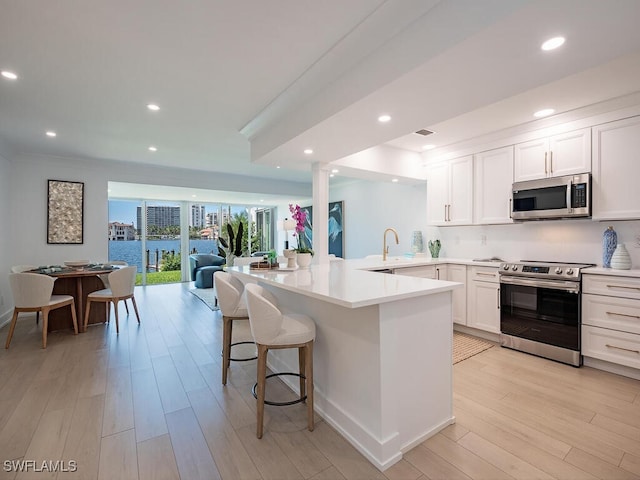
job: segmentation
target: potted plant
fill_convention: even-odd
[[[308,214],[297,205],[290,204],[289,207],[292,217],[296,222],[296,227],[293,236],[297,238],[297,242],[298,246],[295,248],[296,254],[297,265],[303,268],[309,266],[311,262],[314,253],[310,245],[307,244],[307,237],[305,234],[305,226]]]
[[[225,242],[224,238],[220,237],[218,239],[220,243],[223,247],[228,248],[228,252],[219,247],[219,255],[225,258],[228,267],[233,266],[233,261],[235,257],[242,255],[242,239],[244,227],[241,221],[238,226],[237,236],[234,232],[231,223],[226,223],[227,232],[229,240]]]

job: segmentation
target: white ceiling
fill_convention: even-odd
[[[0,70],[14,70],[20,77],[16,82],[0,78],[0,141],[15,152],[86,158],[87,162],[108,159],[310,182],[310,162],[330,162],[382,143],[419,152],[426,140],[410,133],[423,127],[437,132],[427,141],[442,146],[531,120],[531,112],[551,105],[559,113],[640,90],[640,0],[561,0],[321,0],[205,0],[185,2],[162,0],[57,0],[54,4],[33,0],[0,0]],[[558,33],[567,36],[567,44],[554,52],[540,52],[540,42]],[[382,126],[375,121],[380,113],[392,114],[392,121]],[[162,108],[154,114],[145,108],[152,101]],[[43,135],[49,128],[59,133],[54,140]],[[308,146],[315,150],[310,157],[301,152]],[[157,145],[158,152],[148,152],[148,145]]]

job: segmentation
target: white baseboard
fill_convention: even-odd
[[[583,359],[583,365],[597,369],[639,380],[640,380],[640,370],[638,369],[616,364],[602,360],[584,356]]]
[[[495,333],[489,332],[458,324],[454,323],[453,327],[455,331],[456,331],[477,337],[482,338],[491,342],[500,343],[500,335]]]

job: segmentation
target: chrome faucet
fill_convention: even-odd
[[[386,233],[390,231],[394,233],[395,237],[396,244],[399,244],[399,240],[397,231],[393,228],[388,228],[384,231],[383,240],[383,261],[387,260],[388,251],[389,247],[387,246],[386,239]]]

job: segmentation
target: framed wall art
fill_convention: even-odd
[[[84,183],[80,182],[76,182],[55,180],[48,180],[47,229],[47,244],[83,244],[83,219]]]
[[[344,223],[343,219],[344,213],[344,201],[329,202],[328,223],[328,236],[329,238],[328,253],[333,254],[337,257],[344,258]],[[300,208],[308,213],[304,233],[307,237],[308,244],[313,246],[312,239],[312,206],[308,206]]]

